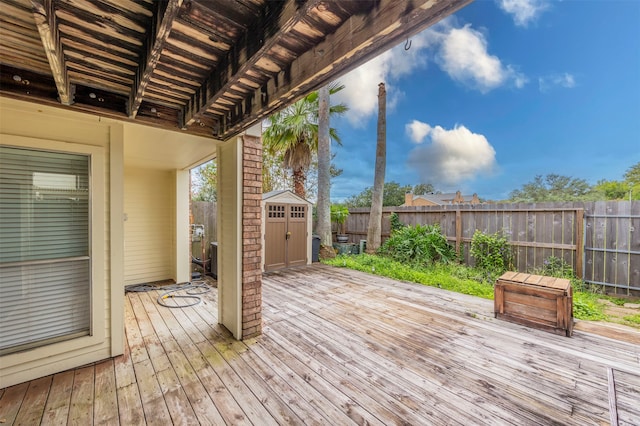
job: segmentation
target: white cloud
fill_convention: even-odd
[[[453,79],[479,91],[484,93],[511,82],[518,88],[523,87],[527,80],[525,76],[519,73],[511,66],[504,66],[498,57],[488,53],[488,44],[483,34],[471,28],[470,23],[461,28],[452,28],[444,38],[438,57],[441,68]]]
[[[527,78],[512,66],[503,64],[497,56],[488,54],[488,42],[482,33],[473,29],[469,24],[460,28],[454,17],[448,17],[410,39],[410,48],[405,50],[405,42],[382,54],[340,78],[339,82],[345,85],[345,89],[335,95],[334,102],[344,102],[350,109],[346,116],[353,126],[362,127],[368,119],[377,113],[377,90],[379,82],[385,82],[387,91],[387,109],[391,111],[404,94],[398,90],[395,84],[399,79],[420,69],[425,69],[430,62],[435,63],[453,79],[473,89],[484,93],[505,85],[511,85],[521,89],[527,82]]]
[[[555,74],[541,77],[540,76],[538,80],[540,92],[546,92],[550,90],[555,87],[572,88],[576,86],[575,77],[571,74],[566,72],[561,74]]]
[[[404,94],[394,87],[393,82],[406,75],[410,74],[417,69],[427,67],[428,57],[427,50],[434,42],[432,33],[423,32],[411,38],[411,44],[409,49],[405,51],[404,42],[392,49],[385,52],[342,77],[338,81],[345,85],[345,89],[335,95],[334,103],[344,102],[350,108],[346,116],[353,126],[360,127],[364,125],[364,121],[377,113],[378,101],[377,103],[378,86],[379,82],[385,82],[387,93],[387,110],[392,110],[399,100]]]
[[[430,125],[415,120],[411,123],[413,128],[431,129],[426,133],[431,143],[415,147],[409,154],[408,165],[418,173],[422,182],[430,182],[439,188],[453,189],[462,182],[473,179],[478,175],[489,175],[496,169],[495,151],[484,135],[472,132],[464,126],[458,125],[451,129],[445,129],[440,126],[431,127]],[[420,123],[425,125],[421,127],[414,123]]]
[[[536,20],[543,12],[549,8],[549,0],[497,0],[499,7],[508,14],[512,15],[514,22],[517,26],[527,27],[532,22]]]
[[[411,139],[414,143],[422,143],[425,138],[432,130],[431,126],[426,123],[417,120],[413,120],[405,126],[407,133]]]
[[[391,52],[387,51],[360,67],[354,70],[338,80],[346,87],[335,95],[335,102],[343,102],[350,108],[346,116],[353,126],[360,127],[366,119],[377,111],[377,103],[378,83],[386,81],[390,68],[390,62]],[[391,87],[387,87],[387,92],[391,91]]]

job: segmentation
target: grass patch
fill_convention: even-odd
[[[640,314],[634,314],[636,315],[632,315],[623,317],[623,320],[627,322],[631,323],[635,325],[640,325]]]
[[[597,300],[601,298],[600,295],[591,293],[578,291],[573,293],[573,312],[575,318],[583,320],[591,320],[595,321],[602,320],[607,320],[607,316],[604,312],[604,305]]]
[[[404,281],[412,282],[431,286],[488,299],[493,299],[493,285],[468,277],[476,273],[460,269],[469,269],[459,265],[435,264],[423,267],[411,267],[399,262],[383,257],[366,254],[361,254],[353,256],[340,255],[333,259],[325,260],[323,262],[330,265],[347,268]]]
[[[494,289],[495,277],[486,272],[462,265],[437,263],[426,266],[411,266],[385,257],[366,254],[358,255],[340,255],[333,259],[323,260],[323,263],[338,267],[343,267],[403,281],[411,282],[440,288],[464,294],[476,296],[492,300],[494,296]],[[604,312],[604,305],[598,300],[602,295],[581,291],[574,291],[573,300],[574,317],[583,320],[607,320],[607,316]],[[639,315],[630,316],[630,322],[640,321]]]

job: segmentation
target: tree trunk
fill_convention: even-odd
[[[295,194],[301,197],[306,199],[305,182],[306,178],[304,170],[301,168],[293,170],[293,174],[294,190]]]
[[[386,92],[384,83],[379,83],[378,104],[377,143],[374,182],[370,215],[367,236],[367,253],[375,253],[381,244],[381,230],[383,197],[386,163]]]
[[[329,89],[327,85],[319,89],[318,136],[318,148],[317,152],[318,166],[318,175],[317,186],[318,190],[317,203],[317,223],[316,232],[320,236],[321,244],[330,247],[332,243],[330,208],[330,174],[331,152],[331,142],[329,134]]]

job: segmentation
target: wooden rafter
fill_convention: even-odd
[[[361,65],[371,58],[373,52],[382,52],[400,43],[408,34],[413,35],[470,3],[473,0],[456,0],[444,3],[435,3],[431,0],[413,0],[411,10],[407,10],[407,3],[394,0],[380,0],[377,6],[367,14],[352,15],[337,31],[329,35],[313,49],[304,53],[296,59],[284,70],[275,75],[264,85],[256,90],[237,105],[231,119],[223,122],[224,127],[218,136],[225,139],[234,135],[313,89],[328,83],[339,76]],[[257,110],[257,113],[246,113]]]
[[[274,26],[271,22],[272,34],[267,34],[267,21],[259,22],[255,27],[264,34],[244,34],[244,44],[236,52],[233,58],[213,72],[191,98],[184,111],[184,125],[191,125],[199,118],[215,103],[219,100],[221,96],[242,79],[246,77],[247,72],[252,69],[260,58],[278,44],[282,38],[318,4],[321,0],[309,0],[301,6],[299,0],[287,0],[282,6],[277,22]],[[253,40],[258,39],[261,43],[260,47],[253,52],[249,44]]]
[[[158,63],[164,47],[170,35],[174,21],[177,17],[184,0],[169,0],[164,11],[161,9],[162,2],[157,3],[158,10],[153,19],[154,19],[151,29],[147,34],[146,46],[148,46],[147,51],[146,60],[141,62],[136,75],[132,89],[128,114],[130,118],[135,118],[141,104],[145,90]]]
[[[70,84],[67,72],[63,51],[56,20],[53,0],[31,0],[35,22],[48,60],[57,89],[60,102],[65,105],[71,105],[73,102],[73,97],[74,87]]]

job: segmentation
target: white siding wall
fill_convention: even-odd
[[[93,270],[93,290],[97,290],[93,308],[99,310],[94,316],[94,334],[90,336],[50,345],[0,357],[0,388],[91,362],[107,358],[113,354],[112,341],[122,342],[123,332],[111,329],[111,311],[121,311],[120,307],[114,305],[123,304],[123,299],[112,300],[110,250],[111,245],[117,245],[122,236],[112,232],[110,224],[111,186],[110,171],[112,162],[122,163],[122,157],[112,157],[111,147],[114,128],[122,125],[101,123],[99,119],[82,114],[0,98],[0,143],[46,149],[82,152],[87,149],[99,149],[100,155],[93,158],[102,158],[102,176],[92,177],[94,183],[100,181],[101,186],[92,188],[92,208],[99,210],[102,223],[92,225],[94,230],[101,229],[100,234],[92,234],[92,240],[101,251],[92,253],[92,264],[100,270]]]
[[[170,279],[174,278],[175,260],[174,254],[175,234],[175,197],[174,193],[175,183],[175,176],[171,172],[159,170],[125,167],[124,200],[124,208],[126,217],[125,226],[125,248],[124,252],[125,266],[125,285],[151,282]]]
[[[212,158],[216,146],[208,139],[68,111],[64,108],[56,108],[0,97],[0,143],[21,138],[44,149],[57,149],[63,144],[63,151],[74,151],[74,147],[90,146],[101,151],[101,177],[94,176],[94,182],[100,181],[100,188],[94,188],[91,207],[100,213],[101,220],[93,226],[92,241],[99,244],[92,254],[95,275],[93,307],[95,322],[92,336],[67,341],[0,357],[0,388],[122,354],[124,338],[124,284],[188,277],[188,177],[188,168]],[[123,223],[124,212],[130,219]]]

